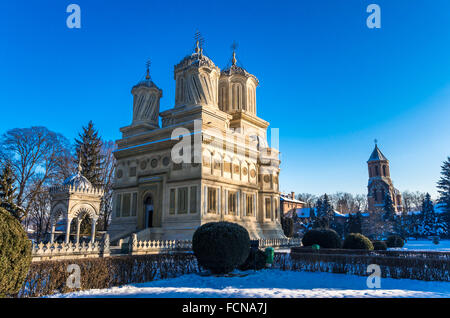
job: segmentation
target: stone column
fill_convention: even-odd
[[[54,234],[55,230],[55,225],[53,221],[51,224],[51,232],[50,241],[53,245],[54,241],[54,237],[55,233]]]
[[[91,232],[91,242],[94,243],[95,239],[96,224],[97,220],[98,219],[92,219]]]
[[[79,243],[80,231],[80,227],[82,220],[81,218],[77,218],[77,228],[76,237],[76,241],[77,245]]]
[[[65,242],[66,244],[69,243],[70,235],[70,231],[71,223],[72,219],[68,218],[67,219],[66,231],[66,235]]]

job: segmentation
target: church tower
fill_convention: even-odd
[[[369,174],[368,191],[368,204],[369,212],[371,212],[383,209],[386,194],[390,195],[394,204],[395,209],[398,213],[402,211],[402,197],[400,191],[395,188],[391,179],[390,174],[389,160],[386,158],[375,143],[375,147],[368,161],[367,160]]]
[[[162,96],[162,90],[158,88],[151,78],[149,68],[151,63],[147,61],[147,70],[145,79],[141,81],[132,88],[131,92],[133,96],[133,116],[131,125],[120,129],[126,138],[127,137],[159,128],[159,116],[160,100]]]

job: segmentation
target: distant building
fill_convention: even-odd
[[[295,199],[295,194],[296,193],[292,192],[289,194],[280,194],[280,207],[282,215],[292,217],[295,210],[303,208],[306,204],[306,203],[300,200]]]
[[[386,193],[391,196],[394,206],[396,212],[400,212],[403,210],[402,203],[402,196],[399,190],[395,188],[391,179],[390,174],[389,161],[380,150],[376,144],[375,148],[367,162],[369,175],[368,188],[368,212],[374,212],[383,209]]]

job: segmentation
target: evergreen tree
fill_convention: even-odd
[[[362,235],[362,215],[360,211],[359,211],[355,214],[349,214],[349,216],[347,220],[348,225],[347,226],[347,233],[361,233]]]
[[[327,194],[324,194],[323,198],[317,200],[316,207],[316,219],[315,226],[313,227],[329,228],[332,223],[333,223],[334,219],[334,209]]]
[[[95,187],[99,187],[103,185],[102,175],[103,163],[104,158],[101,152],[102,146],[102,142],[97,130],[95,129],[92,121],[89,121],[87,127],[82,127],[83,132],[79,134],[79,139],[75,139],[76,146],[77,160],[76,158],[77,164],[81,161],[82,173]]]
[[[421,212],[421,234],[425,236],[435,236],[436,234],[436,227],[437,223],[436,216],[433,203],[431,200],[431,196],[427,193],[425,199],[423,200]]]
[[[383,220],[389,222],[393,222],[394,220],[395,214],[395,210],[391,195],[388,192],[385,196],[384,200],[384,204],[383,211],[384,212],[383,216]]]
[[[14,203],[16,197],[15,193],[16,189],[14,186],[14,182],[15,182],[11,166],[9,162],[6,162],[1,172],[0,177],[0,208],[3,208],[20,221],[21,221],[24,215],[24,210],[20,207]]]
[[[450,224],[450,158],[449,156],[442,166],[441,177],[439,181],[437,186],[440,197],[439,202],[443,205],[444,213],[441,217],[444,224],[446,224],[445,228],[445,232],[448,233],[450,232],[448,227]]]

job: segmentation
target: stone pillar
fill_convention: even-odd
[[[98,219],[92,219],[91,232],[91,242],[94,243],[95,239],[96,224],[97,220]]]
[[[54,241],[54,237],[55,233],[54,234],[55,230],[55,225],[53,221],[51,224],[51,232],[50,241],[53,245]]]
[[[66,244],[69,243],[70,235],[70,231],[71,223],[72,219],[68,218],[65,220],[67,220],[66,231],[66,235],[65,242]]]
[[[79,243],[80,231],[80,227],[82,220],[83,219],[77,218],[77,226],[76,237],[76,241],[77,245]]]

